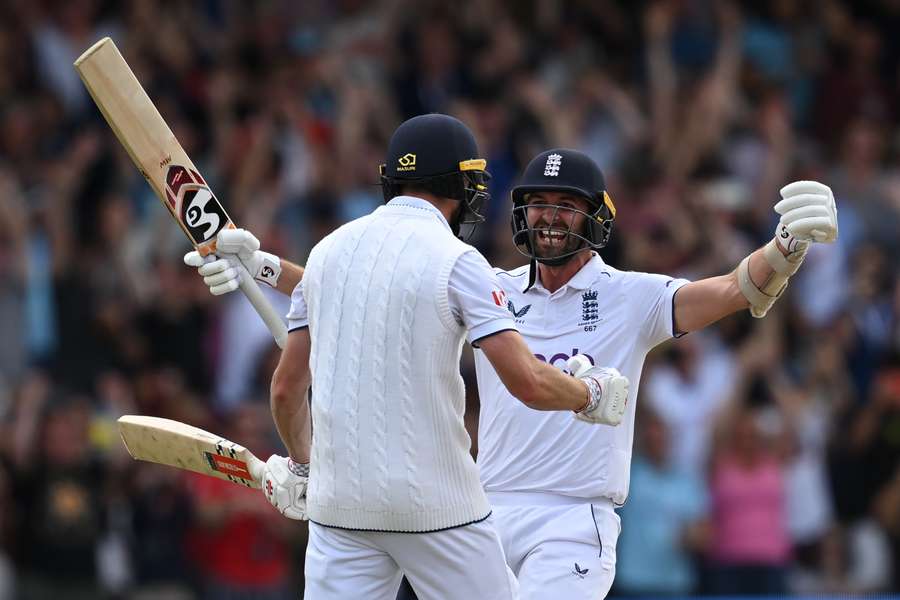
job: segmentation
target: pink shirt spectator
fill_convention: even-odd
[[[714,561],[721,564],[758,564],[777,565],[784,564],[789,557],[790,545],[786,526],[785,506],[784,474],[781,464],[773,458],[762,458],[757,464],[749,466],[741,465],[733,457],[725,455],[718,461],[713,471],[711,484],[713,529],[711,556]]]

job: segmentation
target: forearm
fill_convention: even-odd
[[[281,257],[280,262],[282,270],[281,274],[275,287],[276,290],[286,295],[290,296],[297,285],[301,280],[304,272],[304,268]]]
[[[509,392],[527,406],[536,410],[581,410],[588,402],[588,389],[585,383],[536,358],[529,349],[517,331],[503,331],[478,341],[480,349],[485,354],[500,379]]]
[[[733,313],[749,308],[750,304],[739,283],[739,273],[737,268],[729,274],[705,279],[687,284],[678,290],[675,297],[674,323],[677,333],[686,333],[701,329]],[[764,255],[764,248],[760,248],[749,254],[747,267],[750,280],[758,289],[766,291],[776,275],[775,271]],[[783,256],[787,256],[787,251],[776,242],[777,249]],[[775,292],[771,292],[770,296],[774,296]]]
[[[311,419],[307,393],[311,383],[309,364],[311,341],[308,328],[303,328],[290,333],[286,344],[272,378],[270,393],[270,407],[277,430],[292,459],[299,463],[309,463],[311,439]]]
[[[291,390],[276,391],[274,381],[271,395],[270,407],[279,436],[287,449],[290,457],[297,463],[309,463],[311,440],[311,419],[309,407],[307,400],[307,388]]]
[[[739,289],[735,271],[725,275],[705,279],[687,284],[678,290],[675,297],[674,326],[677,333],[689,333],[703,328],[734,312],[748,308],[749,304]]]
[[[583,408],[589,402],[589,393],[586,384],[582,381],[570,376],[548,364],[534,358],[533,371],[534,386],[526,398],[519,398],[529,407],[536,410],[551,411],[564,410],[577,411]]]
[[[749,264],[749,272],[752,282],[761,289],[765,289],[776,274],[776,272],[763,255],[764,247],[756,250],[750,255]],[[775,243],[777,249],[782,256],[788,256],[788,252],[781,245],[776,238]],[[744,304],[741,308],[745,308],[749,307],[749,302],[742,296]],[[736,271],[731,274],[735,275],[734,279],[736,284],[737,280]]]

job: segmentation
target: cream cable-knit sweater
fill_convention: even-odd
[[[353,529],[418,532],[447,528],[483,519],[491,510],[480,483],[476,466],[469,453],[470,440],[463,423],[465,392],[458,364],[466,330],[454,320],[448,301],[448,279],[458,257],[472,248],[458,240],[435,214],[419,207],[391,204],[335,230],[314,248],[305,267],[304,292],[310,315],[312,388],[313,446],[307,503],[310,519],[321,524]]]

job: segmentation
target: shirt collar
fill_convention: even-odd
[[[424,199],[412,196],[396,196],[387,203],[387,206],[402,206],[425,210],[436,216],[448,231],[452,231],[444,215],[431,203]]]
[[[603,272],[610,276],[609,269],[598,253],[591,251],[591,258],[581,268],[561,289],[567,289],[584,290],[590,288],[597,278],[598,273]],[[538,288],[545,293],[549,293],[543,286],[540,280],[539,273],[532,289]],[[523,286],[522,290],[525,291],[527,281]]]

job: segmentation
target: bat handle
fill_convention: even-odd
[[[248,457],[247,463],[248,469],[254,481],[258,483],[261,488],[263,484],[263,479],[266,463],[252,455]]]
[[[240,279],[240,288],[264,322],[274,338],[275,341],[279,348],[284,349],[287,339],[288,334],[286,325],[279,314],[275,310],[264,295],[258,284],[252,277],[244,266],[241,264],[242,273]]]

